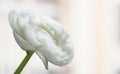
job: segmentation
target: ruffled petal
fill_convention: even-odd
[[[40,48],[39,52],[40,52],[46,57],[48,61],[56,65],[61,66],[66,65],[64,64],[70,63],[68,62],[72,59],[73,55],[71,53],[72,48],[68,49],[67,45],[66,46],[67,49],[63,49],[63,48],[55,44],[51,37],[49,37],[49,36],[45,34],[40,32],[40,33],[37,34],[40,42],[41,42],[42,46]]]

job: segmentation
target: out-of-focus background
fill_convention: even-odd
[[[65,27],[65,28],[70,34],[71,41],[73,42],[74,48],[74,57],[70,64],[69,64],[64,67],[58,67],[49,63],[49,69],[50,70],[46,71],[42,62],[36,54],[33,55],[29,62],[24,69],[21,74],[120,74],[120,0],[0,0],[0,74],[13,74],[13,73],[21,62],[25,55],[25,51],[21,50],[20,48],[15,41],[12,32],[12,30],[9,25],[8,18],[8,13],[13,9],[18,9],[16,10],[23,9],[29,9],[39,14],[43,14],[49,16],[54,19],[57,20],[62,23]]]

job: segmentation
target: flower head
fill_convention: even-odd
[[[73,48],[71,42],[70,42],[68,33],[65,31],[60,23],[54,20],[49,17],[45,16],[39,16],[31,12],[24,10],[18,11],[12,10],[9,14],[9,20],[11,27],[12,27],[14,36],[16,41],[21,48],[26,51],[32,51],[37,53],[37,54],[42,60],[47,70],[48,66],[48,62],[50,62],[58,66],[62,66],[68,63],[69,63],[73,56],[73,52],[72,50]]]

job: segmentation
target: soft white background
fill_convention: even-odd
[[[25,51],[21,50],[15,41],[13,36],[12,34],[12,30],[9,25],[8,20],[8,14],[11,9],[17,9],[26,8],[30,9],[39,14],[44,14],[49,16],[61,22],[65,26],[66,30],[70,33],[71,37],[71,41],[73,42],[74,48],[74,57],[71,63],[64,67],[58,67],[49,63],[49,69],[50,70],[46,71],[42,62],[36,54],[34,54],[22,72],[22,74],[119,74],[120,70],[120,21],[119,23],[120,17],[120,1],[118,0],[48,0],[44,3],[41,2],[41,0],[0,0],[0,74],[13,74],[13,73],[20,63],[24,57],[25,55]]]

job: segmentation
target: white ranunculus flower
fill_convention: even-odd
[[[19,11],[12,10],[9,14],[9,20],[11,27],[12,27],[14,36],[16,41],[23,50],[28,51],[33,51],[37,53],[37,54],[42,60],[47,70],[48,66],[48,62],[50,62],[58,66],[62,66],[68,63],[69,63],[73,56],[73,52],[72,50],[73,48],[71,42],[70,44],[69,36],[63,28],[61,24],[54,20],[46,16],[39,16],[32,13],[28,11],[23,10]]]

